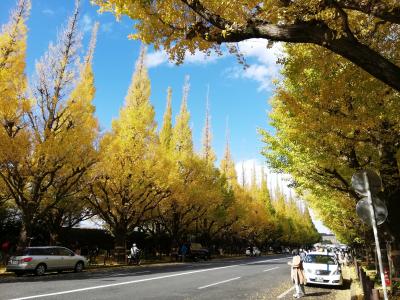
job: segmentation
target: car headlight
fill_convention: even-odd
[[[333,270],[332,275],[340,275],[341,273],[342,272],[338,269],[334,271]]]

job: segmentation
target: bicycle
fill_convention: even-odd
[[[141,263],[141,253],[138,249],[138,252],[134,255],[129,254],[128,257],[128,265],[135,265],[139,266]]]

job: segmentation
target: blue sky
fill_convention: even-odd
[[[249,169],[264,162],[264,158],[260,155],[262,145],[256,128],[265,128],[272,130],[268,125],[267,112],[269,108],[268,101],[273,92],[272,80],[279,77],[279,67],[275,62],[282,46],[276,43],[272,49],[267,49],[265,40],[248,40],[238,45],[250,68],[244,70],[235,57],[225,51],[222,57],[216,55],[206,58],[200,52],[192,56],[188,55],[184,64],[177,66],[169,62],[164,52],[155,52],[149,45],[147,62],[152,86],[151,102],[155,106],[157,123],[161,124],[166,102],[166,91],[169,85],[173,89],[173,114],[178,113],[180,105],[185,75],[189,75],[191,88],[188,103],[191,119],[195,149],[200,151],[205,115],[207,86],[210,86],[210,105],[213,140],[213,147],[219,160],[222,157],[225,145],[227,119],[229,126],[231,151],[239,170],[242,163]],[[82,56],[89,41],[92,26],[96,21],[101,22],[93,64],[97,91],[94,101],[97,116],[100,122],[102,130],[110,129],[112,119],[117,118],[128,88],[141,45],[139,41],[130,40],[126,37],[132,32],[133,21],[124,16],[119,23],[109,12],[99,15],[96,7],[90,5],[89,0],[81,0],[80,28],[84,33]],[[27,73],[30,79],[34,73],[35,63],[47,50],[50,41],[56,42],[57,33],[66,23],[66,19],[72,14],[75,0],[31,0],[32,6],[28,27]],[[8,22],[9,10],[15,6],[16,0],[0,0],[0,24]],[[271,184],[276,185],[275,178]]]
[[[245,52],[250,68],[245,71],[232,55],[226,54],[222,57],[212,56],[207,59],[200,53],[188,57],[183,65],[177,66],[168,62],[164,52],[155,53],[150,45],[148,52],[148,64],[152,87],[151,100],[156,110],[156,120],[160,125],[164,113],[167,87],[171,86],[173,90],[173,114],[179,111],[184,77],[189,74],[191,86],[188,103],[191,114],[191,122],[195,148],[200,149],[205,113],[205,102],[208,84],[210,88],[210,105],[212,121],[213,145],[218,157],[222,158],[225,142],[225,130],[227,117],[229,122],[231,148],[235,161],[254,159],[264,160],[259,153],[262,144],[256,131],[258,127],[267,127],[267,101],[271,95],[271,78],[276,77],[278,69],[275,63],[276,59],[271,50],[266,50],[266,41],[256,40],[240,44]],[[94,101],[97,116],[103,129],[109,129],[112,119],[117,117],[128,87],[140,47],[140,41],[128,40],[127,35],[132,32],[132,20],[124,18],[118,23],[110,13],[99,15],[96,7],[90,5],[88,0],[82,0],[81,19],[81,29],[85,32],[83,46],[87,45],[91,27],[95,21],[100,21],[100,27],[94,61],[94,67],[97,93]],[[47,49],[49,42],[56,40],[57,33],[73,10],[74,0],[32,0],[32,9],[28,24],[29,29],[27,57],[28,61],[27,74],[31,77],[34,72],[35,60],[39,59]],[[9,10],[15,5],[16,0],[0,0],[0,23],[4,24],[8,19]]]

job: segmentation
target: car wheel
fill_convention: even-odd
[[[45,274],[46,270],[47,269],[45,264],[40,264],[36,267],[35,272],[35,273],[37,276],[41,276]]]
[[[81,262],[77,262],[74,269],[75,272],[82,272],[82,271],[84,267],[83,263]]]

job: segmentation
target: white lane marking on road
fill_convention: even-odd
[[[277,297],[277,299],[280,299],[284,297],[291,291],[295,288],[294,286],[292,287]]]
[[[132,284],[141,282],[145,282],[149,281],[175,277],[191,274],[217,270],[236,267],[238,266],[249,265],[256,263],[272,261],[286,259],[284,258],[277,259],[272,259],[255,262],[249,263],[239,264],[227,266],[212,268],[190,271],[174,274],[167,275],[135,280],[126,282],[116,283],[104,285],[94,286],[85,288],[69,290],[58,292],[23,297],[10,299],[11,300],[22,300],[40,298],[53,296],[67,294],[80,292],[98,289],[117,286]]]
[[[234,278],[233,278],[226,280],[214,283],[200,287],[198,287],[198,289],[202,289],[213,286],[224,283],[239,279],[242,277],[236,277]]]
[[[243,265],[249,265],[261,263],[271,261],[273,261],[285,259],[286,258],[279,258],[275,259],[271,259],[258,261],[244,264],[240,264]]]
[[[273,267],[275,268],[272,268],[268,269],[262,271],[265,272],[266,272],[280,268],[278,267]]]

